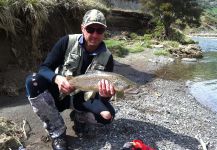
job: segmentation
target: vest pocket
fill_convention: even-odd
[[[65,62],[63,69],[63,72],[65,76],[72,75],[73,75],[73,74],[78,68],[80,60],[80,56],[76,54],[69,54],[69,56]]]

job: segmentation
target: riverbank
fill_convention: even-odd
[[[145,50],[143,52],[129,55],[124,58],[115,58],[115,72],[122,74],[134,81],[141,84],[140,91],[137,95],[130,95],[122,99],[112,102],[114,105],[117,112],[114,122],[110,125],[103,127],[98,127],[92,130],[89,136],[81,138],[76,137],[72,129],[73,124],[70,120],[69,116],[70,110],[66,110],[62,114],[68,128],[67,132],[70,149],[95,150],[99,149],[104,150],[118,150],[127,142],[131,141],[134,139],[141,139],[147,144],[157,149],[173,150],[183,150],[187,149],[191,150],[202,149],[196,136],[204,142],[209,142],[209,150],[217,150],[217,114],[211,111],[200,104],[190,95],[184,81],[173,81],[160,79],[153,73],[165,63],[169,63],[170,58],[164,57],[156,57],[151,50]],[[29,124],[26,128],[28,138],[25,142],[27,149],[36,150],[36,149],[45,150],[51,149],[50,145],[50,141],[46,143],[41,140],[41,137],[46,135],[39,120],[33,112],[28,102],[23,93],[23,94],[18,97],[9,98],[7,97],[1,97],[1,105],[0,116],[11,119],[20,125],[25,118]]]

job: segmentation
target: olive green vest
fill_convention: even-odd
[[[59,73],[60,74],[64,76],[70,76],[68,75],[76,76],[81,74],[81,68],[83,61],[83,56],[82,47],[79,43],[78,38],[82,35],[80,34],[71,34],[70,36],[69,34],[69,39],[67,49],[65,54],[64,63],[62,67],[60,67],[58,71]],[[111,54],[111,53],[108,49],[104,52],[102,52],[98,55],[94,56],[94,57],[91,64],[88,67],[86,71],[87,72],[91,70],[99,70],[103,71],[104,70],[107,63]]]

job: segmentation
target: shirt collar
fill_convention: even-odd
[[[85,42],[84,37],[85,36],[81,35],[78,40],[80,45],[84,48],[85,52],[86,52],[90,55],[97,55],[102,52],[106,51],[106,47],[104,42],[102,41],[98,47],[97,49],[92,52],[88,52],[85,48],[84,46]]]

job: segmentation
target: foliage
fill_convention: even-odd
[[[204,18],[203,23],[206,23],[210,25],[216,26],[217,29],[217,7],[212,7],[214,8],[206,9],[206,12],[204,14]]]
[[[129,52],[133,53],[140,52],[144,51],[144,48],[143,43],[137,42],[139,41],[135,42],[137,41],[132,41],[132,44],[130,43],[124,47],[126,47],[126,50],[127,48]]]
[[[161,56],[168,56],[170,54],[168,50],[164,49],[160,49],[162,50],[158,50],[154,51],[154,55]]]
[[[150,41],[152,39],[152,35],[150,34],[145,34],[144,33],[143,38],[145,41]]]
[[[152,38],[160,40],[163,40],[165,37],[165,32],[163,24],[162,24],[158,19],[157,24],[152,34]]]
[[[171,29],[171,25],[174,24],[177,19],[179,19],[184,23],[191,25],[189,26],[195,25],[199,25],[200,21],[200,16],[202,12],[202,10],[198,5],[198,3],[194,0],[182,0],[178,1],[168,0],[140,0],[143,5],[143,10],[152,14],[153,14],[155,19],[157,18],[163,24],[165,36],[168,37],[171,33],[170,34]]]
[[[10,33],[16,34],[16,32],[22,29],[27,31],[33,27],[35,33],[32,33],[36,35],[43,30],[44,25],[49,21],[48,18],[48,13],[52,11],[52,8],[62,6],[66,8],[67,9],[72,9],[76,7],[77,8],[81,10],[84,10],[92,8],[96,8],[106,12],[110,9],[109,8],[106,0],[62,0],[60,1],[52,0],[5,0],[0,0],[0,29],[2,29]]]
[[[176,41],[164,41],[163,44],[166,48],[175,48],[179,47],[180,43],[179,43]]]
[[[8,32],[13,34],[16,35],[16,26],[20,25],[20,20],[14,17],[10,7],[8,7],[10,3],[9,4],[9,0],[0,0],[0,29],[3,29],[8,35]]]
[[[129,53],[128,51],[124,46],[124,42],[119,40],[112,39],[109,39],[105,40],[106,45],[111,52],[115,55],[119,57],[122,57],[128,54]]]
[[[111,52],[116,56],[121,57],[123,57],[129,53],[134,53],[144,51],[145,48],[149,46],[150,48],[150,44],[148,42],[144,41],[143,36],[139,36],[134,33],[135,34],[131,34],[134,35],[134,38],[129,40],[124,40],[110,39],[106,39],[105,41],[106,45]]]
[[[214,8],[207,9],[207,12],[213,16],[217,16],[217,7],[212,7]]]
[[[169,37],[170,40],[176,41],[182,44],[194,44],[195,42],[189,38],[179,30],[177,29],[171,29],[171,35]]]
[[[84,9],[85,8],[89,8],[87,9],[92,8],[96,8],[96,7],[101,10],[105,10],[108,11],[109,9],[108,4],[106,0],[77,0],[78,5],[79,3],[80,9],[82,5]]]

